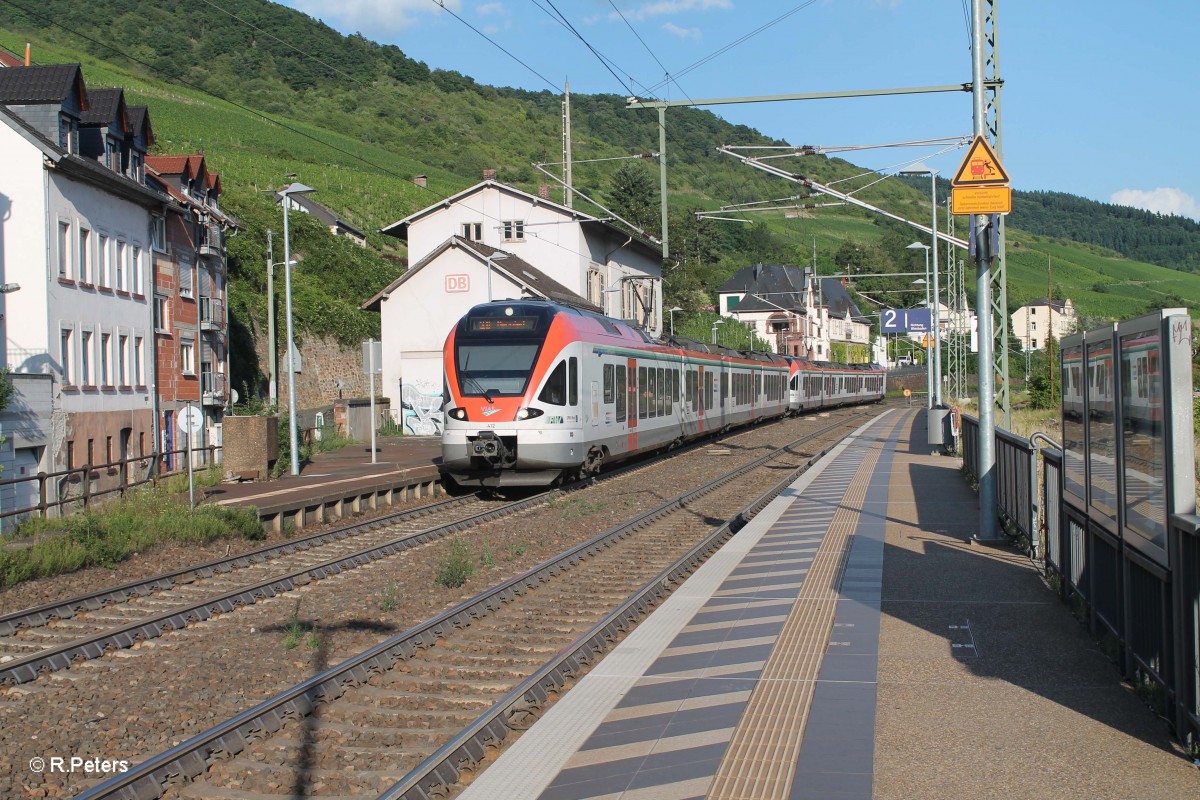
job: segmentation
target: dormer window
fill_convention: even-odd
[[[114,139],[110,137],[106,139],[106,166],[110,169],[116,172],[121,172],[121,157],[119,143]]]
[[[59,144],[61,148],[69,153],[78,153],[78,124],[76,120],[68,114],[62,113],[59,119]]]

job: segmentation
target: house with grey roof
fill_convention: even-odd
[[[366,235],[362,231],[343,219],[330,209],[304,194],[288,194],[287,199],[289,210],[306,213],[321,221],[334,235],[343,236],[352,240],[361,247],[366,247]],[[285,196],[277,192],[275,198],[277,203],[282,204]]]
[[[109,135],[126,142],[132,131],[122,97],[109,91],[96,96],[92,105],[78,64],[42,67],[15,66],[0,70],[0,282],[10,290],[1,299],[4,365],[13,372],[19,395],[2,420],[9,437],[0,454],[6,476],[56,471],[115,462],[127,456],[150,455],[157,449],[158,433],[154,411],[150,260],[154,219],[162,215],[168,198],[129,174],[124,164],[107,161]],[[50,501],[111,488],[122,478],[116,469],[81,472],[47,486]],[[0,500],[6,508],[36,504],[37,483],[32,481],[4,488]],[[92,129],[101,134],[104,157],[86,154],[81,148]],[[148,118],[143,118],[143,136],[149,132]]]
[[[434,406],[433,398],[441,398],[443,374],[442,349],[451,328],[471,307],[491,300],[538,298],[599,313],[600,308],[516,254],[458,236],[452,236],[360,307],[381,314],[382,366],[382,393],[391,399],[391,408],[414,412],[424,405]],[[438,430],[416,429],[417,424],[438,426],[436,416],[427,413],[418,418],[408,412],[405,422],[408,433],[432,433]]]
[[[739,270],[717,289],[718,312],[723,316],[737,319],[770,344],[774,352],[826,362],[832,358],[834,342],[861,345],[869,345],[870,323],[861,313],[838,278],[817,278],[811,268],[759,263]]]

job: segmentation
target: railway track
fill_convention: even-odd
[[[633,463],[592,479],[511,502],[474,496],[438,501],[160,575],[0,616],[0,686],[22,684],[113,650],[119,650],[286,592],[312,581],[340,573],[502,516],[519,512],[591,483],[650,468],[664,460],[714,444],[709,439],[666,455]],[[721,441],[734,442],[758,428],[725,436]]]
[[[545,701],[651,608],[754,513],[815,459],[793,449],[846,428],[849,418],[844,418],[599,534],[552,559],[367,650],[86,792],[83,798],[176,796],[194,798],[307,795],[425,797],[454,781],[463,765],[479,762],[485,748],[528,720]],[[744,507],[747,496],[761,496],[749,509]]]
[[[43,673],[67,668],[80,659],[97,658],[112,649],[121,649],[208,618],[389,555],[493,518],[497,514],[514,512],[545,501],[546,493],[514,503],[470,497],[449,499],[364,522],[90,594],[0,617],[0,684],[18,684],[33,680]]]

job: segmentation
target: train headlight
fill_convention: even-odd
[[[456,420],[463,421],[467,421],[467,413],[465,408],[461,407],[456,407],[447,412],[450,417]]]
[[[543,415],[544,411],[534,408],[525,407],[518,409],[515,419],[518,421],[530,419]]]

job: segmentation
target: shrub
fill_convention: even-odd
[[[438,566],[435,578],[437,584],[450,588],[460,588],[474,574],[475,568],[467,545],[460,537],[456,537],[448,543],[447,553]]]

